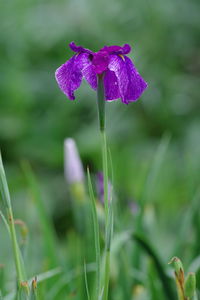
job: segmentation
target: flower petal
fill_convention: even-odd
[[[131,50],[131,46],[128,44],[124,44],[124,46],[123,47],[114,45],[115,46],[105,46],[99,51],[105,51],[110,54],[128,54]]]
[[[82,73],[84,77],[91,87],[92,88],[95,90],[97,89],[97,76],[91,63],[90,61],[87,65],[86,63],[82,70]]]
[[[125,54],[123,55],[130,53],[131,51],[131,46],[128,44],[124,44],[124,45],[121,50],[122,51],[121,54]]]
[[[128,76],[128,85],[127,90],[125,94],[125,99],[129,101],[128,102],[132,101],[136,101],[141,95],[148,85],[147,84],[141,76],[135,67],[130,58],[129,58],[125,56],[124,58],[125,60],[126,68]]]
[[[108,69],[105,73],[104,79],[105,97],[105,99],[109,101],[110,100],[116,100],[116,99],[120,98],[120,94],[118,84],[117,78],[114,72],[109,70]]]
[[[132,101],[136,101],[147,87],[147,84],[140,75],[132,62],[128,57],[124,56],[114,55],[110,55],[109,70],[115,72],[115,74],[117,78],[119,90],[120,95],[122,102],[127,104]]]
[[[97,85],[97,79],[90,60],[89,59],[89,55],[86,53],[81,53],[75,55],[64,64],[56,70],[55,76],[57,81],[60,88],[63,92],[70,100],[74,100],[75,99],[74,92],[77,88],[78,89],[81,84],[82,79],[83,75],[84,77],[88,82],[93,89],[96,89]]]
[[[81,71],[77,62],[77,55],[75,55],[57,69],[55,75],[57,82],[60,88],[63,92],[70,100],[74,100],[75,99],[74,92],[80,85],[82,80],[82,75]]]
[[[72,42],[69,44],[69,48],[70,47],[72,51],[79,53],[85,53],[92,54],[94,53],[90,50],[81,46],[77,46],[74,42]]]
[[[129,80],[126,68],[125,59],[118,55],[110,55],[110,61],[108,67],[109,70],[114,72],[117,79],[119,92],[122,102],[127,103],[125,96],[127,89]]]
[[[79,61],[79,67],[81,71],[83,76],[89,84],[95,91],[97,87],[97,78],[96,73],[92,64],[91,60],[89,59],[90,55],[87,53],[82,53],[78,54],[77,58]]]

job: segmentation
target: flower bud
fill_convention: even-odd
[[[177,257],[173,257],[169,263],[170,264],[172,264],[174,268],[175,272],[175,274],[179,282],[182,283],[184,282],[184,271],[183,266],[181,260]]]
[[[20,284],[20,299],[23,300],[21,299],[26,299],[27,297],[25,296],[29,295],[29,288],[28,281],[21,281]]]
[[[36,277],[32,280],[31,287],[30,300],[36,300],[37,298],[37,278]]]
[[[84,178],[84,175],[82,163],[76,146],[75,141],[71,138],[67,138],[64,142],[64,165],[65,177],[68,183],[70,184],[83,182]]]
[[[190,272],[190,274],[189,272],[185,281],[184,288],[185,296],[190,299],[191,298],[194,296],[196,287],[196,278],[195,273]]]

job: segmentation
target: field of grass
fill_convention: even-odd
[[[103,270],[105,255],[105,210],[98,193],[97,174],[102,171],[101,142],[98,126],[98,118],[95,92],[84,81],[76,93],[76,101],[69,101],[60,91],[55,80],[55,70],[73,55],[68,46],[71,41],[96,51],[105,45],[122,45],[128,42],[133,48],[129,56],[150,86],[137,102],[126,105],[119,100],[106,104],[109,177],[113,190],[113,211],[114,219],[110,258],[110,269],[109,300],[178,300],[173,265],[168,264],[172,257],[180,257],[186,272],[196,272],[197,287],[195,296],[186,299],[200,299],[200,174],[200,144],[199,87],[200,83],[199,40],[200,29],[199,22],[200,0],[154,0],[124,0],[99,1],[95,0],[17,0],[0,2],[0,23],[1,27],[0,44],[0,149],[10,193],[17,237],[21,255],[20,262],[25,261],[22,267],[23,291],[16,299],[16,270],[12,247],[12,219],[10,225],[10,215],[6,183],[1,166],[0,225],[0,299],[6,300],[19,299],[59,300],[70,299],[82,300],[88,299],[95,300],[98,264],[97,256],[97,235],[100,249],[99,257],[101,269],[99,283],[102,288],[104,280]],[[64,142],[65,138],[73,138],[77,145],[84,171],[84,179],[80,185],[70,184],[64,174]],[[27,282],[34,285],[27,299],[26,291]],[[179,294],[179,300],[184,300]]]

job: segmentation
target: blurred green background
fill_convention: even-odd
[[[20,163],[25,160],[29,161],[40,183],[47,211],[54,221],[58,234],[66,225],[59,227],[60,220],[67,209],[67,186],[63,174],[63,142],[66,137],[72,137],[76,140],[85,168],[88,164],[94,173],[101,170],[100,150],[95,92],[84,82],[78,91],[74,102],[68,100],[60,91],[54,77],[55,70],[73,55],[67,44],[72,41],[96,51],[104,45],[122,45],[127,42],[133,47],[130,55],[139,71],[148,83],[149,87],[138,102],[125,106],[120,100],[107,104],[107,125],[108,139],[113,158],[115,191],[119,196],[122,210],[127,210],[129,201],[139,201],[143,191],[144,183],[160,143],[166,145],[160,169],[148,198],[149,212],[147,220],[154,230],[151,238],[166,261],[175,254],[184,257],[187,262],[199,254],[200,244],[196,239],[200,230],[200,226],[194,222],[189,229],[185,229],[184,246],[178,253],[173,253],[177,236],[176,229],[185,222],[184,218],[198,189],[200,169],[200,118],[199,114],[200,104],[199,97],[200,75],[200,33],[199,16],[200,4],[199,0],[145,0],[101,0],[56,0],[9,0],[0,2],[0,22],[1,26],[0,47],[0,145],[13,200],[15,216],[26,221],[32,230],[32,238],[39,232],[35,215],[27,195],[25,177]],[[0,261],[8,255],[5,247]],[[199,224],[198,211],[194,220]],[[33,268],[36,273],[38,269],[37,264]]]

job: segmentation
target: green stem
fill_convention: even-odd
[[[98,111],[99,119],[100,131],[105,131],[105,103],[104,91],[103,74],[100,74],[98,77],[97,97]]]
[[[97,92],[98,106],[99,120],[101,139],[102,153],[103,171],[104,191],[104,195],[105,217],[105,256],[104,279],[104,285],[103,300],[107,300],[108,298],[109,281],[110,273],[110,250],[111,236],[112,228],[111,223],[109,220],[109,211],[110,209],[108,195],[108,154],[106,137],[105,126],[105,99],[104,90],[103,75],[99,75],[98,78],[98,87]]]
[[[178,300],[187,300],[185,297],[184,293],[184,289],[181,282],[180,283],[177,277],[176,280],[177,290],[178,296]]]
[[[110,239],[111,231],[110,233],[111,229],[109,218],[109,212],[110,206],[109,208],[108,189],[108,167],[107,148],[106,135],[105,131],[101,131],[102,152],[103,168],[104,189],[104,195],[105,215],[105,263],[104,284],[104,294],[103,299],[106,300],[108,299],[109,278],[110,274],[110,245],[111,237]]]
[[[110,269],[110,251],[108,250],[106,250],[105,265],[104,283],[104,292],[103,299],[106,300],[108,299],[108,293],[109,285]]]
[[[107,146],[106,135],[105,131],[101,131],[101,135],[102,153],[103,171],[103,178],[104,192],[104,196],[105,214],[105,218],[106,228],[108,224],[109,211],[108,194],[108,163],[107,150]]]

